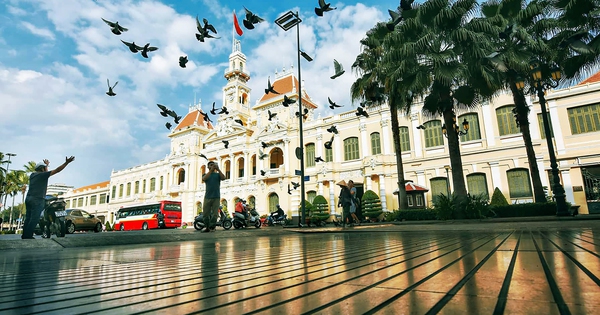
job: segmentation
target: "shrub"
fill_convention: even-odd
[[[433,200],[434,210],[436,212],[438,219],[443,220],[449,220],[454,218],[455,206],[454,199],[453,195],[449,197],[443,194],[442,194]]]
[[[376,220],[383,212],[382,210],[381,201],[379,197],[375,192],[371,190],[367,190],[363,195],[361,199],[361,203],[362,213],[365,217],[367,217],[371,220]]]
[[[505,206],[509,205],[509,204],[507,200],[500,190],[500,189],[496,187],[494,191],[491,199],[490,206]]]
[[[394,210],[396,211],[386,213],[384,216],[385,221],[404,221],[404,220],[408,221],[429,220],[437,220],[437,212],[433,209],[409,209],[407,210]]]
[[[519,204],[500,206],[494,206],[490,209],[499,217],[514,217],[537,216],[556,215],[556,203],[552,202],[547,203],[533,203]]]
[[[488,213],[488,205],[486,195],[474,195],[476,196],[467,195],[467,198],[463,198],[457,203],[457,197],[453,195],[449,197],[442,194],[434,201],[434,208],[440,220],[459,219],[479,219]]]
[[[311,223],[314,223],[322,221],[329,219],[330,213],[327,201],[322,195],[319,195],[314,198],[310,215]]]
[[[108,220],[105,224],[106,228],[106,231],[113,231],[113,227],[109,221]]]

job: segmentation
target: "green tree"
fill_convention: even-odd
[[[498,187],[496,187],[494,191],[491,199],[490,206],[505,206],[509,205],[508,201]]]

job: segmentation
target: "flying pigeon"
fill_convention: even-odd
[[[290,184],[288,184],[288,194],[292,195],[290,194],[292,194],[291,190],[292,191],[290,187]]]
[[[388,9],[389,14],[391,18],[391,21],[387,23],[386,22],[386,26],[390,32],[394,30],[396,25],[399,24],[402,19],[402,17],[398,12],[391,10]]]
[[[214,33],[216,34],[218,33],[214,26],[211,24],[209,24],[208,20],[205,18],[203,18],[203,22],[204,24],[202,28],[205,30],[209,30]],[[198,22],[198,19],[197,20]]]
[[[251,11],[244,7],[244,8],[246,12],[246,16],[244,20],[243,21],[244,26],[249,30],[253,29],[255,28],[254,24],[260,23],[264,21],[264,19],[251,12]]]
[[[199,33],[196,33],[196,37],[198,41],[203,42],[204,42],[205,38],[211,38],[218,39],[221,37],[215,37],[210,34],[209,31],[211,31],[215,34],[217,34],[217,32],[213,25],[209,24],[207,19],[203,19],[203,21],[204,25],[202,26],[199,21],[198,16],[196,18],[197,25],[197,29]]]
[[[242,120],[240,119],[235,119],[234,121],[241,125],[242,126],[244,126],[244,124]]]
[[[292,185],[294,190],[298,188],[300,185],[299,183],[291,182]]]
[[[338,104],[334,102],[328,97],[328,101],[330,105],[329,106],[330,109],[333,109],[337,107],[343,107],[343,105],[338,105]]]
[[[230,142],[226,140],[222,140],[223,144],[224,142],[224,146],[227,150],[229,143]]]
[[[174,122],[175,124],[179,124],[180,120],[181,120],[182,116],[178,116],[174,117]]]
[[[212,110],[211,108],[210,112],[212,115],[216,115],[217,114],[216,110],[217,110],[215,107],[215,102],[213,102],[212,106]]]
[[[332,136],[331,140],[328,141],[324,143],[325,148],[328,149],[332,149],[332,143],[334,139],[334,136]]]
[[[329,133],[331,133],[338,134],[338,131],[336,126],[334,125],[333,124],[330,128],[326,129]]]
[[[269,155],[267,154],[266,154],[259,149],[259,159],[262,160]]]
[[[205,122],[208,122],[212,124],[212,120],[209,118],[208,114],[204,113],[202,113],[204,117],[203,118]]]
[[[368,113],[361,107],[358,107],[357,109],[356,116],[361,116],[361,115],[367,118],[369,117]]]
[[[263,148],[269,147],[268,146],[268,144],[264,142],[261,142],[262,149]]]
[[[148,58],[148,57],[147,53],[151,51],[155,51],[159,49],[156,47],[150,46],[150,45],[148,42],[147,44],[143,46],[141,50],[141,54],[144,58]]]
[[[307,117],[309,110],[305,108],[303,111],[303,114],[302,116],[306,121]],[[300,117],[300,113],[298,112],[294,113],[296,114],[296,117]]]
[[[315,158],[315,162],[325,162],[320,156]]]
[[[271,121],[273,120],[271,119],[277,116],[277,113],[271,113],[270,109],[269,111],[268,109],[268,120]]]
[[[279,92],[275,91],[273,86],[272,86],[270,81],[270,77],[268,77],[268,87],[269,88],[265,89],[265,94],[273,93],[274,94],[280,94]]]
[[[118,81],[116,81],[116,82],[111,88],[109,81],[109,79],[107,79],[107,83],[109,90],[105,93],[109,96],[114,96],[117,94],[115,93],[114,93],[113,89],[115,88],[118,83]]]
[[[266,171],[262,170],[260,170],[261,176],[265,176],[266,175]]]
[[[128,30],[128,29],[123,27],[118,24],[118,20],[117,22],[112,22],[101,18],[105,23],[111,27],[112,34],[119,35],[123,32],[129,31]]]
[[[171,123],[167,122],[165,125],[168,130],[170,130],[172,127]]]
[[[218,114],[223,114],[228,115],[229,113],[228,109],[224,106],[223,106]]]
[[[203,158],[207,160],[209,159],[204,155],[205,154],[200,153],[198,155]]]
[[[129,49],[132,53],[138,53],[141,49],[142,51],[143,47],[138,46],[133,42],[130,43],[125,41],[121,40]]]
[[[167,117],[169,114],[170,110],[165,106],[161,104],[157,104],[157,105],[161,110],[160,114],[164,117]]]
[[[325,0],[319,0],[319,7],[315,7],[315,12],[317,15],[318,16],[323,16],[323,13],[326,12],[336,9],[329,6],[332,4],[328,3],[325,3]]]
[[[186,68],[186,65],[188,61],[188,57],[186,56],[180,56],[179,59],[179,66],[182,68]]]
[[[296,100],[288,98],[285,94],[284,97],[282,104],[285,107],[289,107],[289,105],[295,103],[296,101]]]
[[[416,129],[419,129],[424,130],[427,128],[425,126],[421,125],[417,126]]]
[[[407,11],[412,9],[412,2],[413,4],[414,0],[401,0],[400,3],[400,8],[401,6],[402,10]]]
[[[345,70],[344,70],[342,65],[336,60],[334,58],[334,66],[335,74],[329,78],[334,79],[340,76],[345,73]]]

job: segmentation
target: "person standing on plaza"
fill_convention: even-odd
[[[220,202],[220,182],[225,179],[225,175],[221,171],[218,166],[213,160],[207,163],[208,172],[202,177],[202,180],[206,185],[203,207],[203,213],[205,229],[200,232],[210,232],[215,230]]]
[[[347,184],[350,191],[351,198],[351,205],[349,209],[350,216],[351,216],[350,220],[351,222],[355,222],[360,225],[360,221],[356,214],[356,211],[358,206],[357,191],[355,186],[354,188],[354,182],[350,179]]]
[[[350,190],[347,184],[343,179],[336,184],[341,188],[340,194],[338,200],[338,207],[342,207],[343,211],[342,212],[342,218],[343,226],[345,227],[346,222],[349,218],[349,212],[351,204],[351,197]]]
[[[35,239],[33,235],[35,228],[39,221],[41,213],[44,209],[45,205],[45,198],[49,177],[61,171],[76,158],[72,157],[66,157],[64,163],[52,171],[48,171],[49,160],[45,159],[36,165],[35,170],[30,176],[29,181],[29,189],[25,199],[26,215],[23,230],[22,239]]]

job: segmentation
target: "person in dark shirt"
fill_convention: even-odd
[[[350,215],[349,210],[350,212],[350,207],[352,203],[351,198],[352,198],[350,190],[347,184],[343,179],[336,184],[341,188],[340,194],[338,200],[338,207],[342,207],[342,216],[343,226],[345,227],[346,223],[349,219]]]
[[[281,219],[284,215],[285,214],[283,209],[281,208],[279,204],[277,205],[276,206],[276,211],[271,213],[270,217],[270,221],[273,222],[281,220]]]
[[[220,170],[218,166],[213,160],[207,163],[208,172],[202,177],[202,180],[206,186],[203,208],[203,213],[205,229],[200,232],[210,232],[215,230],[220,202],[220,182],[225,179],[225,175]]]
[[[39,222],[40,217],[45,205],[45,198],[49,177],[61,171],[76,158],[72,157],[66,157],[64,163],[52,171],[48,171],[49,160],[45,159],[36,165],[35,170],[30,176],[29,181],[29,189],[25,199],[26,212],[26,216],[23,229],[22,239],[34,239],[33,235],[35,227]]]

